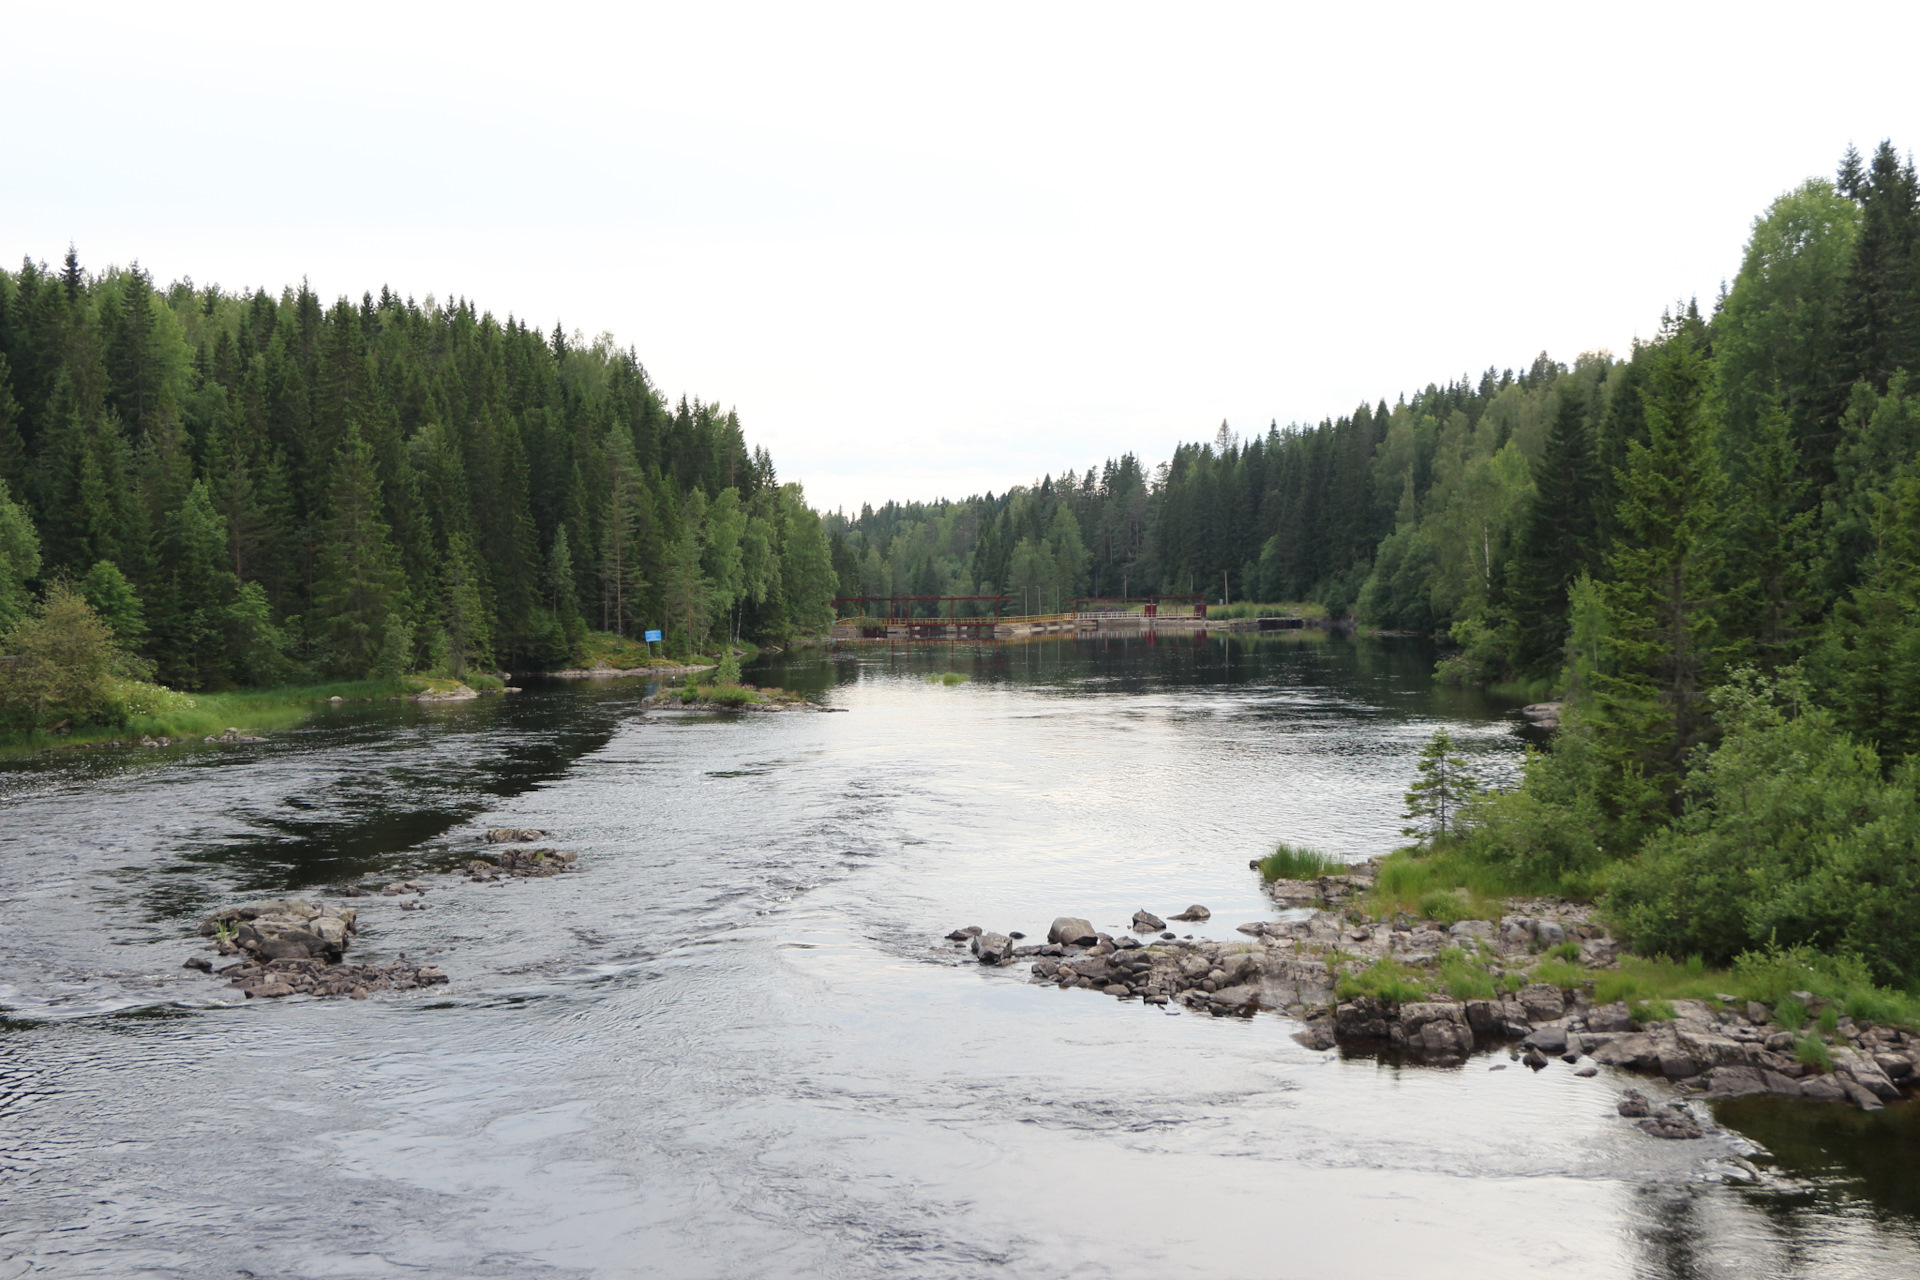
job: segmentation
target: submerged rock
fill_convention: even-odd
[[[1191,922],[1203,922],[1210,919],[1211,913],[1207,907],[1197,904],[1189,906],[1186,911],[1172,916],[1172,920]]]
[[[577,854],[550,848],[531,849],[511,848],[496,854],[469,861],[463,870],[469,879],[477,881],[497,880],[502,876],[521,878],[535,878],[556,875],[577,869]]]
[[[1135,912],[1132,919],[1132,928],[1139,932],[1158,932],[1164,930],[1167,922],[1145,910],[1141,909]]]
[[[544,830],[529,828],[495,828],[487,831],[481,838],[484,842],[496,844],[509,843],[529,843],[550,837],[551,833]]]

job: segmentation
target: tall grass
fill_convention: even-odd
[[[1325,876],[1345,874],[1350,868],[1346,862],[1326,854],[1299,846],[1294,846],[1283,842],[1278,844],[1274,852],[1260,861],[1259,866],[1263,880],[1270,883],[1277,880],[1312,880]]]

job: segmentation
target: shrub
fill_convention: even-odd
[[[740,670],[738,658],[730,645],[723,643],[721,656],[713,673],[714,683],[723,686],[737,686],[740,681]]]
[[[1548,957],[1569,962],[1578,962],[1581,957],[1581,947],[1579,943],[1574,941],[1567,941],[1549,948],[1545,953]]]
[[[1802,1002],[1791,997],[1786,997],[1779,1000],[1774,1006],[1774,1017],[1788,1032],[1797,1032],[1806,1024],[1807,1018],[1806,1008]]]
[[[83,723],[118,722],[124,715],[117,697],[117,681],[142,679],[151,672],[120,648],[112,630],[77,592],[63,582],[51,584],[42,603],[0,638],[0,645],[14,660],[0,665],[0,714],[11,728],[28,729],[65,720]]]
[[[1832,1064],[1831,1054],[1826,1044],[1816,1036],[1809,1034],[1797,1039],[1794,1046],[1796,1060],[1804,1065],[1830,1071]]]
[[[1726,737],[1688,781],[1689,809],[1679,821],[1649,838],[1636,865],[1621,869],[1610,903],[1628,939],[1638,948],[1673,955],[1697,954],[1717,964],[1766,946],[1815,946],[1863,957],[1874,979],[1903,986],[1920,978],[1920,862],[1911,853],[1920,840],[1920,760],[1909,758],[1884,777],[1878,755],[1840,730],[1831,715],[1808,705],[1805,686],[1791,676],[1771,685],[1746,672],[1712,695]]]
[[[1326,854],[1301,847],[1280,843],[1273,853],[1260,861],[1259,868],[1264,881],[1287,880],[1313,880],[1322,876],[1343,874],[1349,869],[1347,864]]]

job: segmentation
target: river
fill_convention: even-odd
[[[0,767],[0,1276],[464,1277],[1345,1277],[1386,1271],[1455,1278],[1519,1268],[1567,1277],[1876,1277],[1920,1274],[1910,1105],[1880,1115],[1747,1107],[1738,1136],[1660,1143],[1615,1116],[1621,1078],[1508,1068],[1504,1050],[1449,1071],[1306,1051],[1285,1018],[1202,1019],[960,964],[939,936],[962,924],[1040,934],[1058,913],[1120,927],[1136,909],[1212,908],[1204,937],[1272,912],[1246,862],[1285,838],[1356,858],[1392,847],[1418,747],[1444,724],[1489,776],[1511,776],[1520,755],[1510,706],[1433,685],[1418,647],[1305,636],[800,649],[748,669],[846,714],[676,715],[644,712],[642,683],[548,684],[470,704],[342,706],[258,747],[57,753]],[[200,915],[255,895],[319,894],[410,875],[431,877],[425,912],[369,897],[352,958],[432,957],[452,982],[413,997],[252,1002],[183,967]],[[444,875],[501,825],[544,827],[581,858],[579,874],[489,887]]]

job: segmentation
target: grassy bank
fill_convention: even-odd
[[[377,701],[453,689],[462,681],[428,676],[410,676],[395,680],[359,680],[179,695],[184,705],[158,713],[129,716],[122,724],[80,726],[60,733],[39,730],[0,737],[0,751],[19,752],[114,741],[139,741],[142,737],[178,739],[220,734],[231,727],[252,735],[291,728],[338,696],[343,702]],[[503,683],[494,677],[474,672],[464,683],[480,692],[499,690]]]

